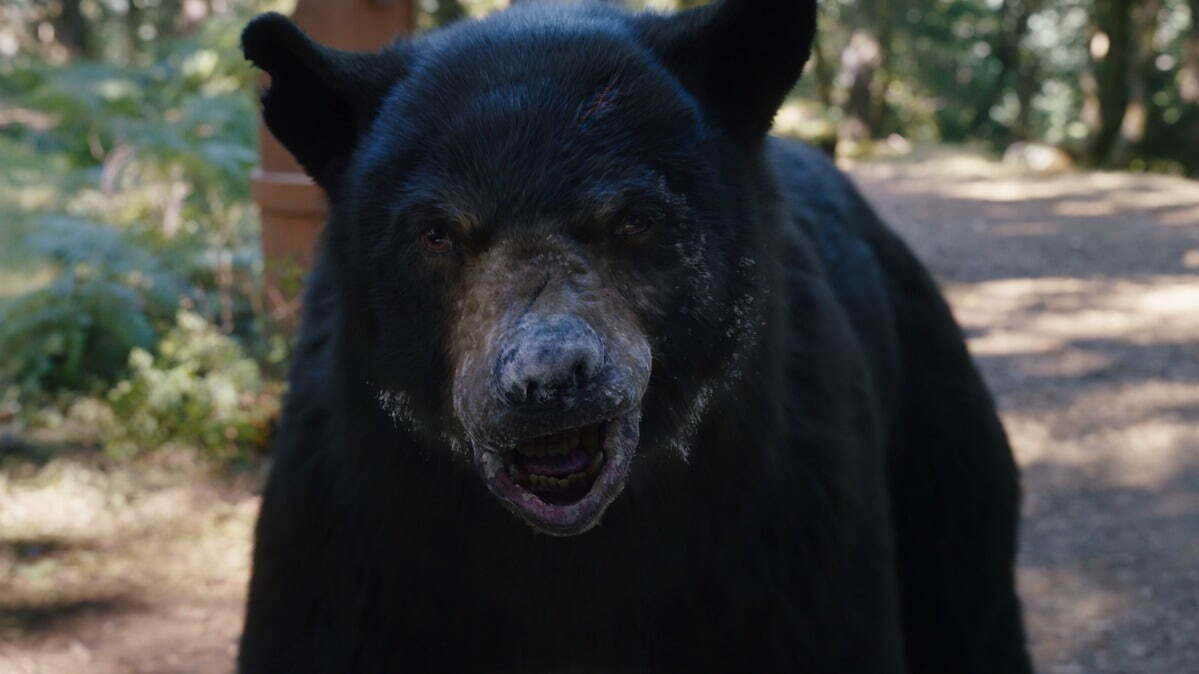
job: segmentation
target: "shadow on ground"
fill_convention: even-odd
[[[1054,176],[1029,176],[1012,173],[999,165],[974,157],[951,154],[913,163],[872,164],[854,171],[882,212],[911,226],[901,228],[920,240],[921,255],[935,267],[940,278],[947,283],[1059,277],[1078,279],[1137,279],[1199,272],[1199,184],[1170,176],[1111,173],[1073,173]]]
[[[1145,486],[1127,485],[1121,476],[1042,461],[1024,468],[1029,494],[1023,540],[1021,585],[1030,614],[1030,628],[1044,672],[1111,672],[1174,673],[1199,671],[1199,567],[1199,539],[1195,534],[1199,511],[1199,462],[1193,461],[1174,466],[1165,480]]]
[[[167,451],[134,463],[109,460],[97,453],[78,452],[43,461],[33,458],[0,470],[0,628],[0,672],[86,672],[94,674],[231,672],[244,599],[252,525],[258,502],[254,481],[215,474],[192,455],[174,457]]]
[[[0,638],[26,638],[55,629],[64,629],[67,623],[79,619],[92,619],[107,613],[128,609],[127,603],[115,598],[68,600],[38,604],[14,604],[0,603]]]

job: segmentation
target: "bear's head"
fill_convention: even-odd
[[[633,14],[604,5],[566,7],[526,4],[480,21],[465,22],[374,54],[347,53],[316,45],[282,15],[263,15],[246,27],[244,53],[272,77],[263,101],[265,122],[328,195],[331,212],[324,253],[334,271],[341,311],[340,358],[354,359],[383,404],[432,450],[469,461],[500,502],[537,529],[555,535],[575,535],[592,527],[629,481],[635,455],[649,480],[656,461],[688,460],[689,442],[730,378],[752,376],[745,359],[767,323],[767,293],[777,269],[757,257],[778,235],[765,225],[772,186],[762,178],[762,147],[774,113],[808,58],[815,24],[816,0],[730,0],[672,16]]]

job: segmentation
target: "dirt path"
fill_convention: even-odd
[[[929,263],[943,284],[998,401],[1023,470],[1026,495],[1020,578],[1035,660],[1044,674],[1116,672],[1135,674],[1183,674],[1199,672],[1199,184],[1162,176],[1103,174],[1022,177],[969,157],[949,155],[913,164],[874,164],[855,169],[855,177],[879,209]]]
[[[241,621],[252,525],[258,504],[251,479],[217,478],[184,456],[155,457],[155,463],[128,466],[77,455],[36,468],[0,474],[0,674],[60,674],[230,673]]]
[[[947,290],[1001,406],[1024,472],[1027,496],[1020,578],[1036,662],[1044,674],[1100,673],[1181,674],[1199,671],[1199,345],[1199,184],[1163,177],[1096,174],[1025,178],[971,157],[945,155],[919,161],[868,164],[854,169],[855,177],[882,212],[930,264]],[[132,468],[72,459],[0,475],[0,673],[229,672],[239,627],[251,528],[257,504],[250,479],[235,482],[207,477],[200,467],[166,456],[157,464]]]

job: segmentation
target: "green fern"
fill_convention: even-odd
[[[87,390],[112,380],[125,370],[131,348],[153,349],[157,340],[150,320],[138,295],[126,286],[103,279],[80,281],[69,275],[64,275],[48,286],[22,295],[0,306],[0,351],[6,355],[0,363],[0,381],[14,383],[33,391],[52,391],[62,389]]]
[[[0,350],[6,357],[0,364],[0,382],[14,383],[29,391],[45,392],[63,389],[84,390],[107,385],[126,371],[129,353],[134,348],[155,349],[158,331],[168,329],[180,300],[195,294],[187,284],[163,268],[154,254],[130,242],[124,231],[68,216],[44,216],[22,244],[27,252],[50,261],[60,271],[53,283],[0,303]]]

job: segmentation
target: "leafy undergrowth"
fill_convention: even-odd
[[[9,443],[38,445],[37,438],[52,438],[47,446],[98,445],[114,456],[126,457],[175,445],[189,446],[219,462],[254,459],[265,447],[282,388],[279,378],[286,357],[285,340],[267,331],[259,297],[261,270],[257,214],[248,193],[249,172],[257,157],[256,73],[242,60],[236,41],[241,26],[264,2],[239,2],[187,33],[159,41],[124,61],[55,60],[30,51],[0,64],[0,163],[5,166],[0,186],[0,360],[0,434]]]

